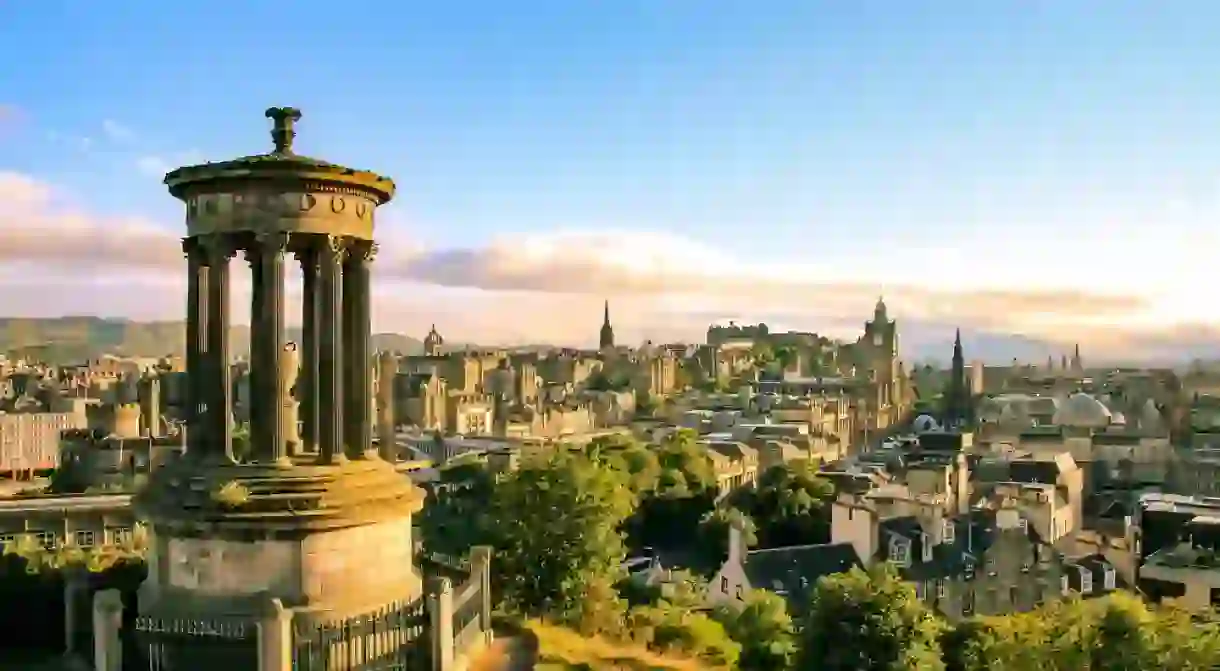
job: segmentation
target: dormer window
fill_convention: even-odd
[[[1105,568],[1104,581],[1104,589],[1109,591],[1116,589],[1116,570],[1110,567]]]
[[[891,541],[889,552],[889,559],[891,562],[905,566],[909,564],[910,559],[909,554],[909,541],[900,538],[896,538]]]
[[[952,520],[944,520],[942,523],[942,534],[943,542],[951,544],[955,542],[955,526]]]
[[[1082,594],[1088,594],[1092,593],[1093,587],[1093,575],[1088,569],[1082,568],[1081,571],[1081,590]]]

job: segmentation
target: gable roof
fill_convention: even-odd
[[[837,543],[754,550],[747,553],[743,561],[743,568],[752,588],[769,590],[782,595],[794,602],[802,602],[806,600],[812,588],[819,578],[848,571],[863,565],[851,543]]]

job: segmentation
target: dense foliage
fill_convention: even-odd
[[[563,447],[524,457],[516,472],[494,476],[477,460],[444,470],[440,483],[449,489],[425,510],[422,528],[428,549],[455,553],[476,543],[494,546],[493,580],[505,609],[571,626],[584,633],[628,639],[662,651],[679,651],[714,666],[749,670],[824,669],[831,671],[978,671],[995,668],[1033,671],[1176,668],[1192,670],[1220,668],[1220,624],[1170,607],[1151,607],[1124,593],[1086,601],[1073,599],[1052,603],[1030,613],[972,619],[952,625],[935,615],[895,573],[883,567],[820,579],[809,600],[791,612],[784,598],[759,589],[748,594],[744,603],[714,609],[706,602],[706,585],[697,573],[672,572],[660,586],[626,576],[623,564],[631,546],[694,546],[719,565],[731,522],[744,526],[746,544],[825,542],[827,502],[834,493],[812,468],[800,464],[778,467],[765,473],[756,487],[739,492],[717,506],[712,465],[688,432],[678,432],[660,445],[646,446],[626,436],[604,437],[579,450]]]

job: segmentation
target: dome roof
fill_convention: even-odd
[[[1164,424],[1162,415],[1156,403],[1153,399],[1149,398],[1142,406],[1139,417],[1139,426],[1144,429],[1149,430],[1161,430]]]
[[[912,428],[915,433],[925,433],[931,431],[935,431],[939,429],[939,425],[936,419],[929,415],[924,414],[919,416],[913,421]]]
[[[1025,402],[1017,400],[1012,400],[1007,403],[1003,409],[998,420],[1001,425],[1011,428],[1023,428],[1033,425],[1029,416],[1027,406]]]
[[[1054,424],[1064,426],[1080,428],[1100,428],[1110,425],[1112,421],[1112,413],[1105,405],[1089,394],[1081,392],[1072,395],[1065,401],[1061,403],[1052,420]]]

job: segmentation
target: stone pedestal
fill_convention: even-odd
[[[422,594],[421,578],[413,561],[412,514],[422,507],[424,493],[386,462],[374,459],[347,461],[328,466],[302,461],[287,465],[210,465],[203,469],[188,461],[171,465],[136,500],[137,509],[153,528],[148,577],[141,589],[140,614],[168,618],[220,618],[256,621],[271,597],[307,620],[338,619],[400,600],[413,600]]]

